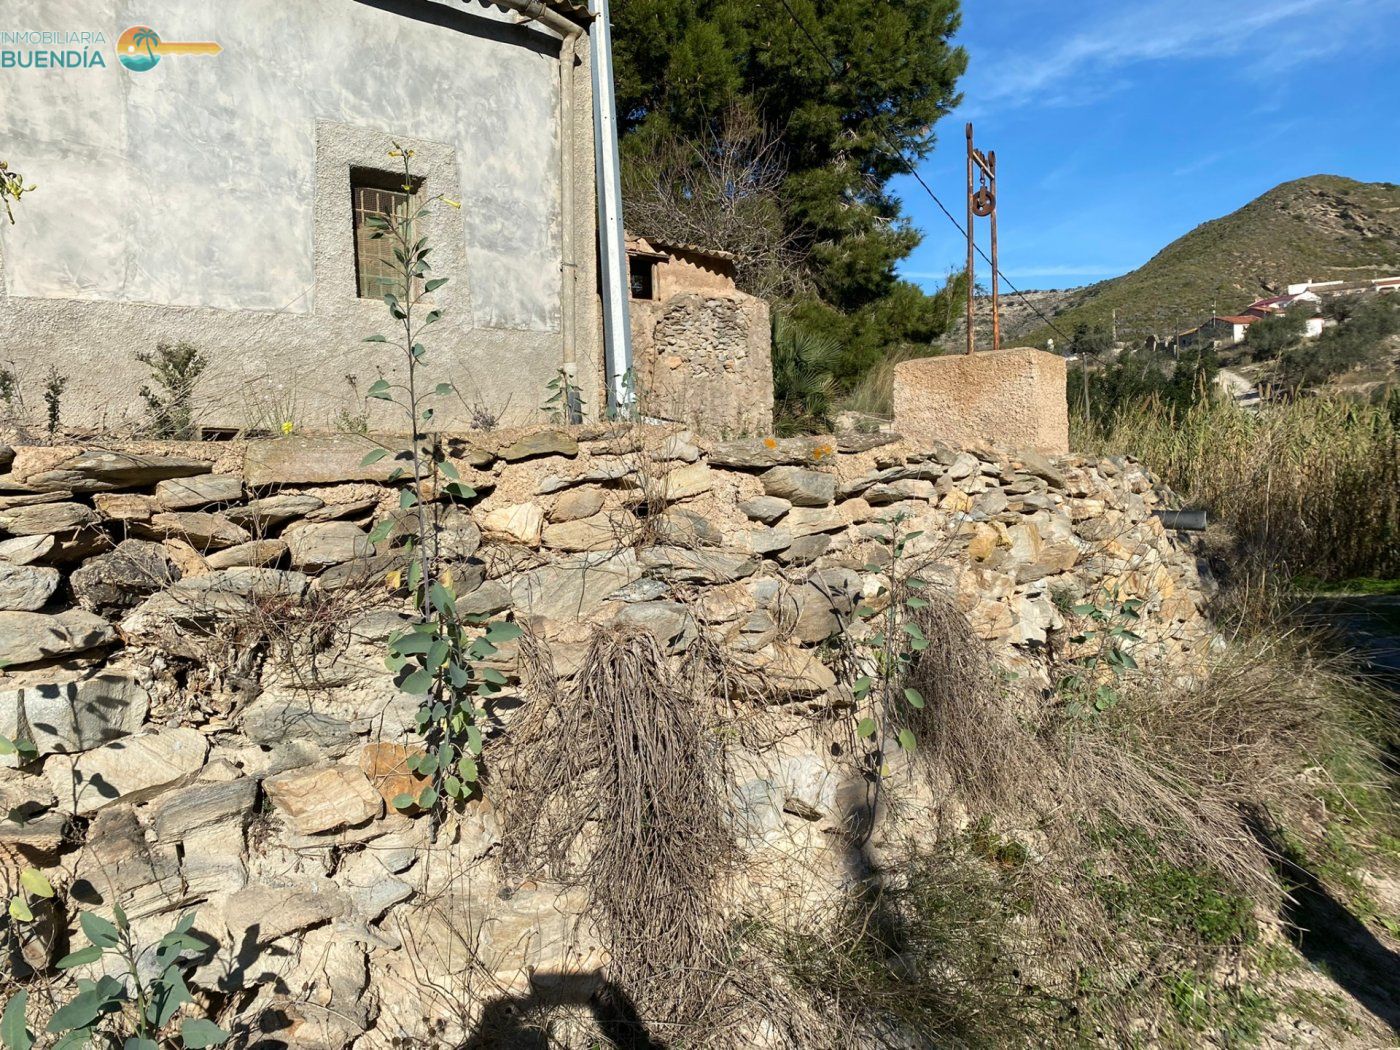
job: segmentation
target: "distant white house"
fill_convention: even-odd
[[[1304,290],[1259,300],[1247,307],[1244,313],[1262,317],[1287,312],[1302,304],[1309,304],[1319,308],[1323,299],[1315,292],[1305,289]]]

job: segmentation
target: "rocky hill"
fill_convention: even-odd
[[[1140,268],[1122,276],[1069,292],[1054,293],[1054,324],[1068,334],[1080,323],[1108,325],[1116,308],[1119,338],[1128,340],[1190,328],[1212,313],[1238,311],[1254,300],[1278,292],[1289,283],[1307,279],[1359,279],[1400,272],[1400,184],[1364,183],[1336,176],[1318,175],[1281,184],[1233,213],[1201,225],[1171,243]],[[1041,345],[1055,334],[1033,314],[1006,322],[1007,335],[1024,344]]]

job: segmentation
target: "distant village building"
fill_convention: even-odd
[[[50,367],[68,376],[64,423],[112,426],[141,413],[138,390],[150,375],[135,356],[162,341],[189,341],[211,361],[197,388],[198,422],[223,427],[331,424],[341,412],[361,413],[363,390],[381,374],[398,375],[396,356],[364,336],[393,331],[384,301],[393,260],[368,223],[376,215],[401,215],[418,201],[443,195],[461,206],[437,205],[420,230],[431,246],[432,276],[450,279],[430,296],[443,319],[426,333],[429,383],[452,382],[463,398],[444,398],[438,419],[449,425],[469,416],[473,403],[507,423],[537,419],[546,384],[563,368],[575,371],[590,413],[603,406],[588,5],[582,0],[379,0],[294,3],[248,0],[229,18],[216,5],[150,0],[139,13],[166,40],[212,41],[219,54],[168,54],[143,70],[127,69],[110,50],[106,69],[6,71],[0,155],[37,186],[11,224],[0,221],[0,363],[14,368],[35,403]],[[136,9],[113,0],[79,0],[62,5],[62,22],[119,33]],[[396,141],[414,152],[409,189],[390,151]]]
[[[739,291],[735,283],[735,261],[730,253],[629,235],[627,242],[632,297],[630,302],[636,382],[644,416],[683,422],[709,433],[724,435],[767,434],[772,428],[773,388],[770,315],[767,302]]]
[[[1184,349],[1206,344],[1217,346],[1231,346],[1242,342],[1250,325],[1259,320],[1257,316],[1245,314],[1212,317],[1196,328],[1180,335],[1179,342]]]
[[[1253,303],[1244,311],[1246,314],[1262,318],[1272,315],[1289,312],[1295,308],[1311,306],[1319,309],[1322,301],[1319,295],[1309,290],[1304,290],[1259,300]]]

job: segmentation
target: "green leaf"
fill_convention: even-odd
[[[1096,611],[1096,607],[1090,603],[1081,603],[1073,606],[1071,611],[1076,615],[1085,616],[1090,615]]]
[[[916,709],[923,709],[926,702],[921,692],[913,688],[905,688],[904,694],[909,703]]]
[[[368,466],[378,462],[389,455],[389,450],[382,448],[376,448],[367,453],[363,458],[360,465],[362,466]]]
[[[929,604],[928,600],[918,597],[908,597],[904,603],[907,608],[916,610],[927,607]]]
[[[873,684],[873,679],[868,676],[860,676],[853,685],[853,694],[856,699],[862,699],[868,694]]]
[[[873,737],[877,730],[877,725],[874,719],[867,717],[861,719],[858,723],[856,729],[857,736],[862,739],[867,739]]]
[[[449,394],[453,392],[453,388],[452,384],[446,382],[438,383],[434,390],[434,394],[440,396]]]
[[[181,1039],[187,1050],[202,1050],[209,1047],[217,1046],[230,1039],[230,1034],[213,1022],[203,1018],[192,1018],[184,1021],[181,1027]]]
[[[406,793],[402,793],[395,796],[392,803],[394,808],[402,810],[407,809],[415,805],[415,798],[410,794]]]
[[[394,522],[389,518],[378,523],[371,531],[369,535],[369,541],[373,544],[378,544],[384,542],[388,537],[394,526]]]
[[[425,668],[419,668],[406,677],[399,688],[412,695],[425,695],[431,690],[435,676],[432,670]]]
[[[917,623],[909,622],[902,625],[903,631],[912,638],[917,640],[921,640],[925,637],[921,629]]]
[[[14,992],[0,1017],[0,1044],[7,1050],[30,1050],[35,1041],[25,1026],[28,992],[21,988]]]
[[[425,293],[430,293],[434,291],[438,288],[448,283],[449,278],[436,278],[425,283],[424,287]]]
[[[103,954],[103,948],[94,944],[85,947],[69,954],[55,964],[58,969],[68,969],[93,963],[100,959]]]
[[[914,751],[916,747],[916,740],[912,732],[907,729],[901,729],[897,736],[900,747],[907,751]]]
[[[153,995],[148,1007],[148,1019],[158,1027],[164,1027],[176,1013],[181,1005],[193,1001],[188,989],[178,970],[171,967],[153,989]]]
[[[455,499],[468,500],[475,498],[478,492],[475,489],[461,482],[454,481],[445,486],[444,491],[449,495]]]
[[[159,1050],[158,1044],[154,1041],[148,1038],[137,1036],[132,1036],[123,1043],[123,1050]]]
[[[15,895],[11,900],[8,907],[8,912],[12,919],[22,922],[28,922],[33,920],[33,914],[27,902],[22,895]]]
[[[515,640],[523,635],[523,631],[519,625],[512,621],[503,621],[489,627],[485,638],[494,645]]]
[[[466,727],[466,741],[468,750],[475,755],[479,755],[483,747],[483,740],[481,730],[475,725]]]
[[[412,489],[405,489],[400,492],[399,499],[399,507],[404,510],[413,508],[419,502],[417,494]]]
[[[92,944],[102,948],[113,947],[117,945],[119,940],[118,930],[114,925],[95,913],[84,911],[79,915],[79,921],[84,933]]]
[[[34,896],[44,898],[51,898],[54,894],[53,888],[49,881],[39,870],[32,867],[27,867],[20,873],[20,882],[24,889]]]
[[[113,906],[113,914],[115,922],[119,929],[125,932],[129,929],[129,923],[124,909],[119,901],[114,901]]]
[[[51,1045],[50,1050],[87,1050],[91,1047],[94,1033],[91,1028],[84,1027],[70,1031],[59,1038]]]
[[[455,596],[451,590],[440,582],[434,582],[429,589],[429,597],[434,607],[442,616],[451,618],[455,612]]]
[[[471,757],[463,755],[458,763],[458,769],[464,781],[468,783],[475,783],[478,778],[478,769],[477,764]]]
[[[423,789],[419,796],[418,801],[419,807],[425,810],[430,810],[437,804],[439,797],[438,792],[431,785]]]
[[[486,668],[481,671],[481,677],[483,681],[494,685],[503,686],[507,684],[508,680],[501,672],[493,668]]]
[[[0,733],[0,756],[7,756],[16,753],[17,749],[13,741]]]
[[[435,639],[433,635],[426,633],[410,632],[390,639],[389,646],[392,653],[403,655],[419,655],[428,653],[434,643]]]
[[[424,661],[425,666],[434,670],[441,668],[446,662],[451,650],[450,642],[446,639],[438,639],[429,650]]]
[[[364,339],[363,341],[369,343],[387,343],[387,338],[382,335],[373,335]]]
[[[387,379],[379,379],[368,388],[366,395],[369,398],[384,400],[391,400],[390,385]]]
[[[46,1027],[47,1032],[59,1033],[74,1029],[85,1028],[98,1017],[103,1001],[97,989],[93,987],[78,994],[53,1014]]]
[[[465,795],[466,790],[461,780],[455,775],[449,774],[444,777],[443,784],[444,788],[449,796],[454,799],[461,798]]]

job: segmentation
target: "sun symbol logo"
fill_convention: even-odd
[[[147,26],[133,26],[124,31],[120,37],[117,45],[118,57],[122,65],[135,72],[143,72],[151,69],[159,62],[160,56],[159,52],[160,38],[154,30]]]

